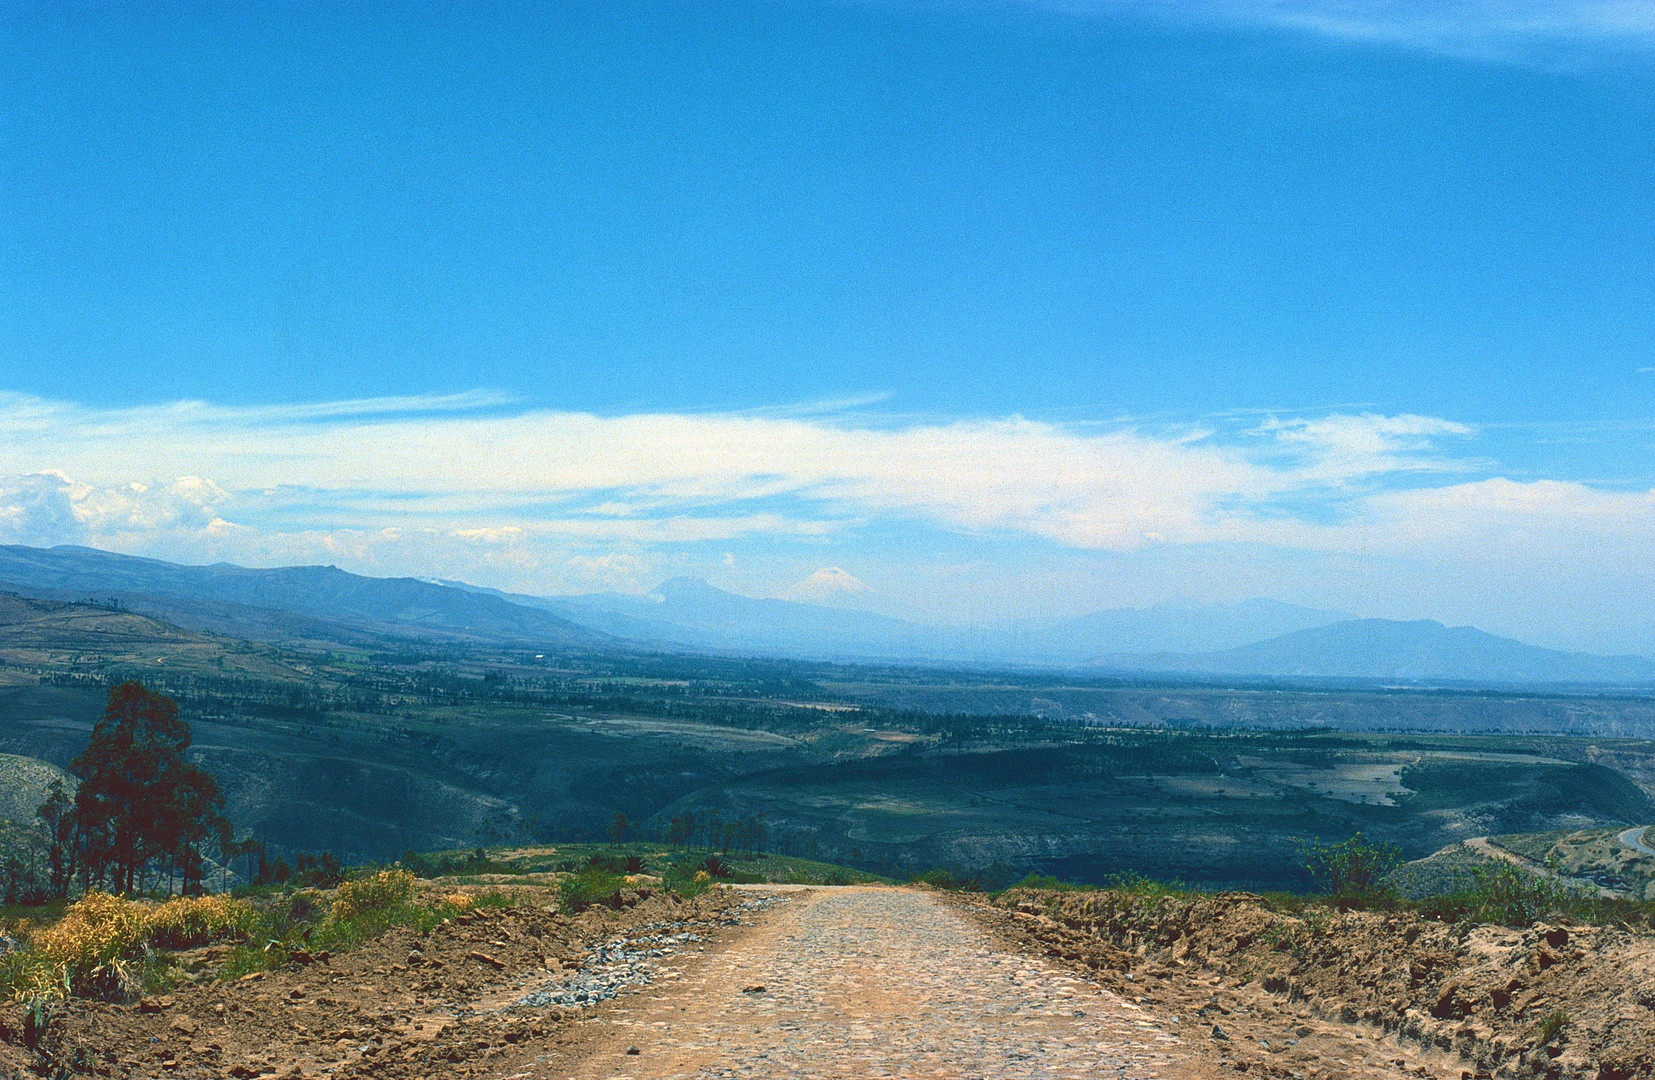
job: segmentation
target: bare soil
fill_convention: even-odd
[[[604,942],[651,927],[726,939],[738,925],[731,913],[745,898],[720,889],[686,902],[669,893],[643,897],[620,909],[594,908],[573,918],[555,913],[555,890],[522,889],[518,907],[477,909],[423,935],[401,928],[345,955],[315,957],[225,983],[212,978],[216,949],[179,956],[182,968],[202,967],[201,982],[126,1005],[78,1000],[54,1004],[43,1034],[33,1033],[23,1004],[0,1005],[0,1076],[224,1077],[301,1076],[400,1078],[511,1074],[511,1063],[571,1044],[588,1007],[514,1006],[521,997],[577,970]]]
[[[1299,915],[1273,911],[1248,894],[1161,898],[1016,890],[996,900],[960,895],[954,901],[1031,950],[1039,950],[1138,1002],[1204,1027],[1236,1066],[1270,1076],[1298,1077],[1408,1074],[1445,1077],[1655,1078],[1655,939],[1616,927],[1535,925],[1523,930],[1422,920],[1415,915],[1309,909]]]
[[[886,1050],[900,1073],[901,1033],[946,1055],[934,1016],[912,1010],[945,990],[961,1003],[978,994],[964,959],[944,973],[943,946],[920,948],[914,920],[888,937],[892,955],[908,948],[923,995],[906,992],[878,940],[861,941],[865,960],[836,960],[829,938],[810,947],[825,976],[786,975],[808,951],[787,943],[810,927],[787,929],[809,906],[789,898],[775,911],[757,911],[749,893],[720,889],[689,902],[662,894],[571,918],[554,912],[552,890],[526,888],[515,908],[479,910],[422,935],[400,929],[352,952],[222,983],[214,979],[215,949],[182,955],[180,970],[200,973],[169,994],[128,1004],[75,1001],[56,1005],[39,1032],[19,1004],[0,1006],[0,1076],[222,1077],[303,1076],[414,1078],[609,1075],[610,1062],[648,1076],[666,1065],[621,1055],[668,1044],[659,1020],[716,1024],[755,1012],[742,1029],[751,1041],[772,1010],[792,1008],[782,990],[838,1015],[870,990],[839,997],[829,984],[868,969],[868,986],[892,998],[891,1031],[879,1031],[881,1010],[856,1006],[850,1035]],[[999,897],[934,893],[1020,954],[1080,978],[1072,984],[1011,965],[1037,985],[1096,998],[1073,1015],[1093,1024],[1113,1015],[1163,1061],[1156,1075],[1192,1077],[1237,1072],[1286,1080],[1357,1077],[1655,1078],[1655,938],[1617,928],[1539,925],[1522,930],[1423,921],[1411,914],[1272,911],[1248,893],[1189,898],[1018,890]],[[653,967],[658,980],[636,979],[605,1000],[579,1005],[529,996],[550,986],[600,985],[603,972]],[[643,964],[627,959],[668,938],[684,943]],[[737,1075],[768,1075],[755,1054]],[[852,919],[842,933],[868,935],[872,926]],[[956,1024],[973,1029],[965,1003]],[[1051,1041],[1056,1062],[1070,1044]]]

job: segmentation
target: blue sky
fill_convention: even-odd
[[[432,574],[539,592],[641,589],[683,572],[753,595],[797,595],[814,570],[841,568],[867,588],[837,598],[912,617],[956,621],[1257,594],[1375,615],[1464,621],[1551,645],[1655,654],[1655,618],[1624,602],[1655,587],[1655,5],[1626,2],[938,2],[334,6],[8,5],[0,32],[0,542],[85,543],[188,561],[331,562],[362,572]]]

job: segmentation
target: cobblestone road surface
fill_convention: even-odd
[[[792,895],[730,949],[706,957],[671,988],[660,985],[609,1014],[609,1033],[581,1061],[558,1072],[572,1080],[821,1077],[1003,1078],[1186,1078],[1211,1074],[1134,1006],[1037,959],[1003,950],[982,928],[920,891],[872,888],[820,890]]]

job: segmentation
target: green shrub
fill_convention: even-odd
[[[684,899],[690,899],[700,895],[709,889],[712,883],[711,877],[703,872],[697,873],[686,868],[672,867],[663,877],[663,887]]]
[[[946,869],[939,867],[922,874],[916,874],[910,879],[913,883],[930,885],[935,888],[950,890],[956,889],[958,884],[952,873]]]
[[[220,982],[232,982],[247,974],[268,970],[289,957],[286,951],[274,956],[272,949],[276,943],[272,942],[264,947],[245,945],[232,948],[217,969],[216,976]]]
[[[729,878],[734,874],[734,869],[717,855],[709,855],[699,862],[695,869],[707,873],[711,878],[723,880]]]
[[[590,866],[577,874],[562,881],[559,886],[560,900],[565,909],[572,913],[582,912],[593,906],[611,903],[620,890],[627,887],[625,878],[600,866]]]
[[[1423,916],[1449,921],[1467,921],[1500,924],[1517,928],[1527,927],[1538,919],[1568,917],[1599,921],[1598,917],[1610,913],[1616,906],[1596,903],[1573,892],[1556,879],[1535,874],[1513,864],[1500,862],[1471,869],[1468,883],[1448,893],[1420,900],[1416,906]]]
[[[1184,895],[1190,890],[1183,882],[1175,880],[1165,882],[1147,877],[1134,871],[1120,871],[1106,877],[1106,889],[1140,898],[1155,898]]]
[[[1335,844],[1318,841],[1300,843],[1299,851],[1312,878],[1334,903],[1344,907],[1394,906],[1396,895],[1386,878],[1402,864],[1401,850],[1394,844],[1366,841],[1359,831],[1345,841]]]
[[[1540,1022],[1537,1028],[1537,1033],[1540,1043],[1544,1044],[1552,1042],[1561,1036],[1572,1020],[1563,1009],[1558,1009],[1545,1016]]]
[[[977,878],[960,878],[944,867],[937,867],[930,871],[914,876],[910,880],[914,882],[929,885],[935,888],[952,891],[962,890],[969,891],[981,891],[981,885]]]
[[[271,911],[271,950],[280,959],[302,947],[311,950],[347,951],[395,926],[411,926],[425,931],[451,911],[413,901],[414,875],[401,868],[386,870],[340,884],[324,919],[311,923],[322,909],[302,893],[294,896],[285,912]]]
[[[500,889],[488,889],[472,895],[470,906],[473,910],[489,908],[494,909],[502,909],[514,906],[517,901],[508,893]]]
[[[1527,927],[1538,919],[1566,914],[1573,905],[1571,892],[1555,878],[1539,876],[1513,865],[1502,862],[1472,870],[1473,884],[1472,895],[1476,904],[1474,917],[1480,921],[1497,922],[1514,927]]]
[[[1052,875],[1043,875],[1032,871],[1023,878],[1009,885],[1007,889],[1022,889],[1072,892],[1085,890],[1092,887],[1063,881]]]

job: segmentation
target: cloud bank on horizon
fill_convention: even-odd
[[[1096,580],[1129,565],[1165,565],[1208,592],[1222,580],[1274,585],[1300,600],[1348,605],[1353,565],[1378,568],[1460,584],[1444,596],[1391,595],[1382,615],[1442,614],[1444,600],[1481,623],[1507,627],[1491,591],[1517,598],[1539,621],[1567,622],[1561,605],[1582,606],[1585,581],[1606,594],[1649,581],[1655,558],[1655,491],[1617,491],[1570,480],[1508,478],[1476,455],[1477,431],[1447,418],[1352,413],[1221,421],[1197,427],[1063,424],[1014,417],[900,421],[847,411],[795,415],[658,413],[610,416],[514,407],[492,394],[239,408],[195,402],[111,410],[9,395],[0,404],[0,541],[36,545],[71,543],[196,562],[221,559],[255,565],[329,561],[359,572],[458,577],[521,591],[643,590],[664,574],[689,570],[767,595],[876,594],[902,613],[968,619],[994,612],[1061,613],[1109,602],[1108,592],[1070,596],[1058,612],[1031,612],[1018,563],[1060,560]],[[928,564],[956,557],[999,567],[956,596],[937,598]],[[1598,647],[1639,648],[1629,629],[1601,634]],[[898,567],[893,549],[952,553]],[[762,548],[766,564],[744,577],[740,567]]]

